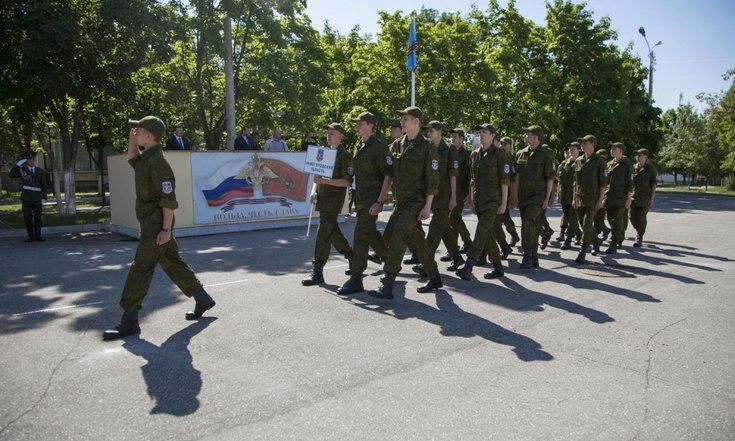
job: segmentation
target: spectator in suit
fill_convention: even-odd
[[[252,150],[261,150],[261,148],[259,144],[260,138],[259,134],[257,131],[253,131],[250,140],[252,144]]]
[[[313,136],[311,132],[305,132],[304,137],[301,144],[301,150],[303,151],[307,151],[309,145],[316,145],[316,143],[313,138]]]
[[[234,142],[234,150],[255,150],[253,147],[253,143],[250,135],[251,131],[249,127],[243,125],[240,136],[237,137]]]
[[[173,136],[166,140],[166,150],[191,150],[191,144],[189,140],[183,137],[183,133],[184,131],[183,126],[179,125],[175,127]]]
[[[281,132],[278,128],[273,131],[273,136],[266,141],[264,148],[265,151],[276,152],[284,152],[288,151],[288,147],[286,143],[282,138]]]

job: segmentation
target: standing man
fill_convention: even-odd
[[[616,142],[611,145],[610,153],[613,159],[607,163],[607,168],[608,184],[604,202],[608,221],[610,225],[612,234],[611,240],[609,246],[605,252],[607,254],[615,254],[618,247],[621,245],[624,238],[624,218],[626,210],[630,208],[632,200],[632,167],[629,160],[623,155],[625,147],[621,142]]]
[[[124,286],[119,304],[124,311],[120,323],[113,329],[104,331],[103,339],[110,340],[140,333],[138,314],[151,283],[155,267],[160,263],[164,271],[187,297],[195,297],[195,310],[186,313],[186,320],[194,320],[200,318],[204,312],[215,306],[215,302],[206,291],[189,266],[180,257],[177,243],[172,234],[174,223],[174,211],[178,206],[175,194],[175,177],[169,164],[163,155],[160,144],[165,134],[165,124],[156,116],[148,116],[140,120],[129,120],[131,128],[129,135],[128,161],[135,171],[136,216],[140,223],[140,235],[137,249]]]
[[[597,237],[598,231],[595,225],[595,219],[598,211],[604,207],[604,198],[607,181],[606,161],[595,153],[595,149],[597,141],[595,136],[587,135],[581,139],[582,150],[584,154],[577,158],[574,164],[575,186],[573,205],[577,211],[583,234],[580,251],[574,262],[581,264],[586,263],[586,255],[590,246],[594,246],[591,254],[596,255],[602,242],[602,238]]]
[[[495,146],[496,129],[490,123],[484,123],[475,128],[480,134],[480,147],[471,153],[471,178],[470,203],[478,217],[477,225],[473,243],[467,254],[468,258],[464,266],[456,272],[464,280],[470,280],[473,268],[479,258],[481,253],[486,252],[493,267],[492,271],[485,274],[483,278],[492,279],[504,276],[504,271],[502,267],[501,258],[495,236],[496,227],[501,226],[496,221],[497,217],[507,211],[508,191],[510,180],[511,168],[510,159],[503,149]]]
[[[542,128],[536,124],[525,129],[524,138],[527,147],[518,152],[516,158],[518,189],[518,203],[522,222],[521,235],[521,241],[524,255],[519,268],[526,269],[538,267],[538,237],[543,213],[546,209],[552,193],[555,170],[555,161],[550,150],[541,148],[544,135]]]
[[[264,146],[264,151],[277,152],[288,152],[288,147],[286,143],[282,138],[282,132],[278,129],[273,130],[273,136],[267,140]]]
[[[462,222],[462,214],[471,189],[470,184],[471,179],[470,154],[464,147],[465,131],[459,127],[449,131],[452,142],[452,149],[456,151],[457,170],[456,183],[456,205],[450,210],[447,227],[442,238],[452,262],[452,264],[446,270],[455,271],[464,263],[458,243],[458,238],[460,226]]]
[[[561,163],[558,171],[559,193],[559,201],[562,207],[563,217],[564,222],[561,229],[564,242],[560,248],[563,250],[571,249],[571,242],[580,232],[580,227],[577,212],[573,207],[574,191],[574,164],[581,150],[581,145],[576,141],[569,144],[567,149],[568,155],[566,160]]]
[[[520,239],[516,230],[516,226],[511,216],[510,212],[511,206],[517,206],[518,191],[517,184],[517,177],[515,158],[512,152],[513,144],[512,139],[508,137],[503,137],[500,141],[500,145],[507,155],[510,161],[510,181],[508,191],[508,202],[506,211],[496,218],[495,235],[496,240],[501,249],[501,259],[505,261],[512,252],[512,248]],[[503,229],[503,225],[511,237],[511,244],[507,243]]]
[[[251,130],[248,126],[243,126],[241,130],[240,136],[237,137],[234,142],[234,150],[254,150],[252,141],[250,138],[250,134]]]
[[[355,181],[355,207],[357,215],[357,223],[354,230],[353,239],[353,255],[351,277],[336,292],[340,295],[348,295],[364,291],[363,282],[363,273],[367,267],[368,254],[370,245],[376,251],[376,259],[383,261],[388,252],[384,239],[376,227],[377,217],[381,211],[386,200],[391,183],[391,177],[393,173],[393,159],[386,144],[375,134],[376,120],[375,116],[369,112],[364,112],[352,121],[355,123],[355,129],[361,140],[355,149],[353,161]]]
[[[400,111],[402,128],[405,135],[393,143],[392,147],[395,163],[395,207],[385,231],[386,242],[388,246],[388,253],[384,267],[385,274],[381,280],[381,287],[370,292],[371,296],[392,300],[395,277],[401,269],[402,258],[408,244],[416,254],[429,277],[427,283],[416,290],[421,293],[433,291],[443,286],[434,257],[425,240],[418,232],[418,223],[430,217],[433,199],[438,192],[439,180],[439,161],[436,147],[420,134],[422,116],[422,111],[415,105]]]
[[[42,221],[42,207],[47,198],[46,171],[35,165],[36,152],[24,152],[20,160],[14,165],[9,173],[9,177],[21,179],[21,200],[22,210],[28,237],[24,242],[39,241],[46,241],[41,237]]]
[[[184,131],[183,126],[177,125],[174,131],[174,135],[166,140],[166,150],[191,150],[191,145],[188,139],[184,138],[183,135]]]
[[[633,194],[630,212],[630,221],[636,231],[636,238],[633,247],[641,247],[643,242],[643,237],[646,231],[647,223],[647,213],[654,202],[657,184],[656,179],[657,173],[655,167],[648,161],[649,157],[648,149],[642,148],[636,151],[636,163],[633,167],[632,175],[633,185]]]
[[[324,283],[323,269],[330,253],[331,245],[346,257],[351,268],[352,264],[353,251],[340,229],[337,222],[338,216],[343,206],[347,188],[351,185],[353,178],[353,165],[351,156],[341,144],[346,134],[342,125],[338,123],[333,123],[323,126],[327,131],[327,142],[329,146],[337,151],[333,173],[331,179],[326,179],[320,176],[314,176],[315,192],[311,197],[311,203],[316,205],[316,209],[319,213],[320,219],[316,238],[312,272],[310,276],[302,280],[302,285],[309,286]]]

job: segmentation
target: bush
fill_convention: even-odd
[[[727,176],[729,177],[725,178],[725,186],[727,190],[731,191],[735,191],[735,177],[731,176]]]

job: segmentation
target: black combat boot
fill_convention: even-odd
[[[386,272],[381,279],[381,283],[380,287],[369,292],[370,296],[383,299],[394,299],[393,291],[396,275]]]
[[[511,235],[511,242],[508,244],[512,247],[516,245],[520,240],[520,238],[518,234],[515,229],[513,231],[512,229],[510,233]]]
[[[415,254],[412,253],[411,257],[408,259],[403,260],[403,263],[407,265],[414,265],[420,263],[419,259],[418,258]]]
[[[586,263],[586,256],[589,246],[583,246],[580,250],[578,255],[575,261],[578,264],[582,264]]]
[[[124,311],[119,324],[115,328],[103,331],[103,340],[115,340],[130,335],[139,334],[140,330],[138,318],[138,310]]]
[[[597,237],[593,242],[591,254],[596,256],[597,255],[598,255],[600,251],[600,247],[604,240],[604,239]]]
[[[606,254],[616,254],[617,250],[617,242],[612,240],[609,246],[604,252]]]
[[[635,247],[641,247],[643,242],[643,235],[638,235],[637,233],[635,241],[633,245]]]
[[[453,257],[451,253],[447,252],[446,254],[441,256],[440,259],[440,261],[445,262],[449,262],[453,261]]]
[[[521,264],[520,262],[519,268],[524,269],[531,269],[532,267],[532,258],[533,250],[524,248],[523,251],[523,256]]]
[[[342,296],[363,292],[364,291],[363,282],[363,273],[356,273],[351,275],[347,282],[346,282],[338,289],[336,293]]]
[[[34,222],[34,240],[42,242],[46,241],[45,240],[41,235],[42,222],[41,219],[36,219]]]
[[[28,237],[25,241],[26,242],[31,242],[35,240],[35,233],[34,229],[33,222],[32,220],[26,220],[25,223],[26,228]]]
[[[504,276],[504,271],[501,262],[492,262],[493,270],[489,272],[485,273],[483,277],[486,279],[494,279],[499,278]]]
[[[462,279],[467,281],[471,280],[472,271],[477,262],[473,258],[468,258],[463,267],[456,270],[456,274]]]
[[[559,236],[554,241],[561,242],[565,241],[566,237],[566,233],[567,229],[566,227],[562,227],[561,229],[560,227],[560,232]]]
[[[311,286],[319,284],[324,283],[323,273],[323,269],[326,262],[314,262],[313,264],[312,273],[306,278],[301,281],[303,286]]]
[[[452,256],[452,264],[446,268],[449,271],[457,271],[460,267],[461,265],[465,263],[465,261],[462,257],[460,253],[458,253]]]
[[[350,252],[345,254],[345,257],[348,261],[348,269],[345,270],[345,275],[351,275],[352,273],[352,266],[353,254],[350,250]]]
[[[501,260],[507,260],[508,257],[511,253],[512,255],[512,249],[509,245],[508,247],[502,249],[501,252]]]
[[[560,248],[562,250],[567,250],[571,249],[571,245],[573,238],[573,236],[571,235],[567,235],[565,238],[564,242]]]
[[[188,311],[185,316],[186,320],[195,320],[201,317],[203,313],[212,308],[217,304],[202,286],[193,296],[195,300],[195,307],[193,311]]]
[[[417,274],[422,278],[427,276],[427,273],[423,266],[421,264],[417,264],[412,267],[412,271]]]
[[[382,264],[385,259],[377,255],[377,253],[370,253],[367,258],[370,261],[379,265]]]
[[[533,268],[538,268],[539,266],[538,250],[539,249],[535,248],[533,249],[532,250],[532,254],[531,259],[532,257],[531,266]]]
[[[435,291],[443,286],[440,274],[436,268],[428,274],[429,280],[422,286],[417,288],[417,293],[427,293],[433,291]]]
[[[468,241],[464,241],[462,246],[460,249],[460,253],[462,254],[466,254],[469,250],[472,244],[472,241],[470,240],[466,240]]]
[[[548,228],[545,228],[541,235],[541,248],[542,250],[546,248],[548,244],[548,243],[553,235],[554,231],[553,229],[546,227]]]

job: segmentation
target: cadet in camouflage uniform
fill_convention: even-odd
[[[544,135],[541,126],[534,125],[525,129],[524,137],[527,147],[519,151],[516,156],[516,165],[518,185],[518,201],[522,223],[521,237],[523,252],[524,253],[520,268],[525,269],[538,267],[538,239],[542,213],[547,207],[552,193],[554,176],[556,172],[554,158],[550,151],[541,147]]]
[[[198,319],[206,311],[215,306],[215,302],[205,290],[193,271],[180,257],[177,243],[172,234],[174,223],[174,211],[178,206],[175,194],[175,179],[172,169],[163,155],[160,143],[165,135],[165,126],[161,120],[154,116],[148,116],[140,120],[129,120],[131,128],[129,135],[128,161],[135,171],[136,216],[140,223],[140,236],[134,260],[130,268],[121,296],[120,305],[124,311],[120,323],[113,329],[104,331],[103,338],[109,340],[140,333],[138,314],[151,283],[155,268],[159,263],[164,271],[186,296],[195,298],[195,309],[186,313],[186,320]]]
[[[587,135],[581,139],[582,148],[584,154],[577,158],[574,164],[575,180],[575,190],[573,204],[577,211],[583,234],[580,251],[575,261],[579,264],[586,263],[586,254],[590,246],[593,245],[593,255],[598,254],[602,239],[596,236],[599,232],[595,226],[596,213],[604,207],[604,198],[607,182],[606,161],[595,153],[596,139],[593,135]]]
[[[446,232],[449,221],[449,212],[457,206],[457,179],[459,167],[459,162],[457,150],[447,145],[442,137],[443,124],[436,120],[429,122],[427,130],[428,139],[437,149],[439,160],[439,172],[440,178],[438,192],[432,203],[432,215],[426,241],[432,253],[436,253],[438,246]],[[413,268],[415,272],[425,276],[424,268],[419,265]],[[458,246],[455,253],[459,256]]]
[[[646,231],[647,223],[647,213],[654,202],[657,183],[656,179],[657,173],[655,167],[648,161],[649,157],[649,153],[647,149],[643,148],[636,151],[636,163],[633,167],[632,175],[633,187],[633,196],[630,211],[630,221],[637,233],[636,236],[634,247],[641,247],[643,242],[643,237]]]
[[[517,207],[518,190],[516,177],[517,175],[515,159],[513,152],[513,140],[507,136],[500,139],[500,145],[509,157],[511,168],[510,181],[508,195],[508,207],[505,213],[498,217],[496,231],[496,239],[501,248],[501,259],[505,261],[512,251],[512,247],[521,240],[516,230],[516,226],[511,215],[511,207]],[[511,240],[510,244],[506,241],[505,234],[501,229],[504,225],[506,232],[511,235]]]
[[[606,210],[602,209],[597,212],[595,219],[595,228],[599,235],[600,233],[603,241],[607,240],[611,232],[611,228],[608,227],[605,221]],[[599,156],[604,160],[606,165],[609,160],[609,155],[607,150],[603,149],[598,149],[595,153]]]
[[[563,250],[571,249],[572,240],[580,234],[580,225],[576,209],[573,207],[574,183],[574,164],[580,152],[581,146],[578,142],[571,142],[568,147],[569,157],[561,163],[558,170],[559,192],[559,201],[562,206],[563,216],[565,220],[566,226],[562,228],[562,235],[564,235],[564,242],[560,248]]]
[[[337,150],[332,178],[326,179],[319,176],[314,176],[315,192],[310,198],[320,216],[320,220],[316,238],[312,272],[310,276],[302,280],[302,285],[309,286],[324,283],[323,268],[329,256],[331,245],[348,259],[351,275],[353,252],[338,225],[337,220],[339,213],[343,207],[347,189],[352,185],[353,175],[352,157],[341,144],[346,134],[343,126],[338,123],[333,123],[323,126],[327,131],[327,142],[330,147]]]
[[[353,236],[353,257],[350,279],[337,290],[338,295],[347,295],[364,291],[363,282],[363,273],[367,267],[368,254],[370,245],[375,251],[378,259],[384,259],[388,251],[383,237],[376,227],[377,216],[382,210],[383,205],[387,198],[393,172],[393,160],[387,146],[375,133],[376,119],[372,113],[363,111],[354,121],[357,134],[361,137],[360,143],[356,146],[353,161],[356,192],[356,200],[357,222]]]
[[[612,158],[607,164],[608,184],[604,202],[608,221],[611,227],[612,236],[609,246],[605,252],[607,254],[615,254],[617,249],[622,243],[624,236],[625,214],[627,209],[629,209],[632,201],[632,167],[629,160],[623,155],[625,148],[622,143],[617,142],[612,144],[610,151]]]
[[[562,169],[562,165],[569,159],[570,155],[570,148],[568,144],[564,151],[564,159],[558,164],[557,171],[557,175],[555,180],[556,196],[557,201],[562,205],[562,212],[560,218],[560,232],[559,236],[554,240],[557,242],[564,242],[566,237],[566,232],[569,225],[567,217],[567,214],[564,210],[563,204],[561,202],[562,197],[561,196],[562,187],[560,179]]]
[[[452,141],[452,149],[456,151],[457,170],[456,183],[456,205],[451,210],[449,214],[448,224],[442,239],[451,259],[452,263],[446,270],[455,271],[464,263],[458,243],[458,237],[460,226],[462,223],[462,215],[465,203],[469,195],[471,174],[470,165],[470,153],[464,147],[464,143],[465,131],[460,128],[456,128],[449,131]]]
[[[473,268],[476,264],[482,252],[486,252],[493,267],[493,271],[486,273],[483,278],[492,279],[504,276],[504,271],[501,262],[501,258],[495,236],[495,231],[500,224],[496,220],[498,216],[507,211],[508,191],[510,180],[511,168],[510,159],[503,149],[495,145],[496,130],[490,123],[484,123],[474,128],[479,132],[481,146],[471,153],[471,196],[470,203],[474,206],[474,210],[478,217],[477,226],[472,246],[467,254],[468,258],[464,266],[456,272],[464,280],[470,280]]]
[[[550,241],[552,236],[555,231],[551,228],[546,215],[546,209],[544,209],[541,216],[539,229],[540,243],[541,241],[540,249],[545,249]],[[555,171],[552,187],[552,195],[558,183],[556,172],[558,165],[553,151],[548,144],[542,144],[541,148],[547,149],[550,153],[553,161],[553,168]],[[548,199],[547,206],[553,202],[553,199]]]
[[[46,241],[41,237],[42,221],[42,208],[47,198],[47,189],[46,172],[35,164],[36,152],[27,152],[22,154],[21,158],[12,168],[9,173],[9,178],[17,178],[21,179],[21,200],[22,210],[28,237],[24,242],[39,241]]]
[[[395,187],[396,204],[385,231],[386,242],[388,246],[388,253],[384,267],[385,274],[379,288],[370,292],[371,296],[388,299],[393,298],[393,289],[395,278],[401,268],[401,260],[408,244],[413,249],[429,276],[427,283],[416,290],[420,292],[427,292],[435,290],[443,286],[434,257],[426,242],[418,232],[417,224],[430,217],[433,199],[438,192],[439,180],[439,160],[436,147],[420,134],[422,113],[418,107],[412,106],[399,112],[403,130],[405,135],[394,142],[391,149],[394,153]]]

